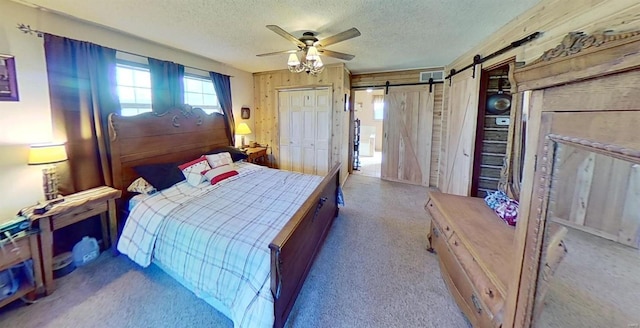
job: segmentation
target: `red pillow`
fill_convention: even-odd
[[[202,173],[207,180],[213,185],[221,181],[239,174],[234,168],[236,167],[228,164],[225,164],[204,172]]]

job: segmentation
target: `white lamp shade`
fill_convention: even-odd
[[[312,46],[308,48],[306,56],[306,60],[310,61],[317,60],[320,58],[319,54],[316,48],[317,47]]]
[[[314,61],[313,65],[315,68],[319,68],[323,66],[323,63],[320,57],[319,55],[316,61]]]
[[[294,53],[293,53],[289,55],[288,64],[290,66],[296,66],[300,64],[300,62],[297,55]]]
[[[28,164],[30,165],[51,164],[61,162],[67,160],[67,156],[65,146],[64,144],[39,144],[37,145],[31,145],[30,148]]]
[[[238,125],[236,129],[235,134],[240,135],[247,135],[252,133],[252,132],[246,123],[243,122]]]

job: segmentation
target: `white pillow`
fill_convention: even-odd
[[[207,160],[204,156],[197,159],[183,164],[178,166],[178,167],[182,172],[185,177],[188,184],[194,186],[196,186],[201,183],[205,181],[205,178],[202,174],[206,171],[210,170],[211,168]]]
[[[144,179],[144,178],[140,177],[135,180],[128,186],[127,191],[132,192],[134,192],[142,194],[151,194],[156,192],[157,190],[148,182]]]
[[[207,155],[205,156],[211,168],[215,168],[224,165],[228,165],[233,164],[233,161],[231,156],[229,152],[224,152],[220,153]]]

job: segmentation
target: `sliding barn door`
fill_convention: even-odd
[[[330,160],[331,112],[330,89],[317,89],[315,90],[305,90],[283,91],[279,92],[280,145],[280,168],[287,170],[311,174],[324,175],[328,173]]]
[[[383,129],[385,136],[383,140],[382,153],[381,175],[382,179],[428,186],[430,173],[431,149],[434,103],[434,94],[429,92],[427,86],[391,87],[385,96],[384,107],[384,122]]]
[[[446,147],[446,168],[442,185],[443,192],[466,196],[470,195],[474,159],[475,141],[480,83],[480,68],[477,66],[475,79],[472,75],[474,70],[469,69],[452,77],[451,86],[449,90],[448,125]]]

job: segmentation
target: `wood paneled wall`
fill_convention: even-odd
[[[444,67],[430,67],[430,68],[396,71],[381,72],[375,73],[353,74],[351,78],[351,85],[353,88],[366,87],[373,85],[384,85],[388,80],[390,84],[411,83],[415,83],[419,82],[419,78],[420,72],[435,71],[444,70]]]
[[[458,69],[472,63],[474,55],[478,54],[486,56],[536,31],[544,32],[539,38],[525,45],[502,54],[484,63],[484,67],[490,66],[515,56],[517,62],[530,62],[538,58],[545,51],[559,44],[567,33],[577,31],[589,33],[606,30],[623,31],[635,30],[640,28],[640,2],[633,0],[541,0],[538,4],[514,19],[488,38],[446,66],[447,73],[450,69]],[[442,175],[451,164],[443,160],[439,170],[441,177],[438,181],[442,181]],[[447,118],[453,116],[445,111],[442,115],[443,121],[440,126],[447,127]],[[440,158],[445,159],[448,150],[444,142]],[[444,98],[448,100],[451,96],[445,86]],[[448,135],[448,131],[443,130],[443,138],[458,137]],[[452,108],[452,110],[462,110],[462,108]]]
[[[335,65],[327,65],[322,73],[317,76],[312,76],[305,73],[292,73],[287,70],[254,73],[255,134],[257,143],[267,144],[271,147],[272,161],[278,167],[279,153],[279,128],[277,96],[278,90],[317,87],[331,87],[333,91],[332,101],[333,113],[332,117],[333,123],[331,145],[331,165],[341,162],[340,181],[344,182],[348,173],[348,167],[349,113],[344,111],[345,105],[345,95],[350,93],[349,83],[350,79],[350,73],[342,63]]]
[[[553,220],[568,226],[634,247],[638,248],[640,225],[640,205],[638,201],[640,197],[640,166],[618,159],[562,144],[557,147],[553,174],[555,183],[550,199],[549,212]]]
[[[437,186],[439,176],[441,144],[442,136],[442,118],[444,97],[443,96],[444,84],[435,84],[433,89],[435,98],[433,120],[431,150],[431,158],[429,186]],[[373,85],[383,85],[388,81],[392,84],[411,83],[415,83],[419,82],[419,72],[443,70],[442,66],[421,69],[361,74],[353,74],[351,77],[351,88],[365,87]]]

